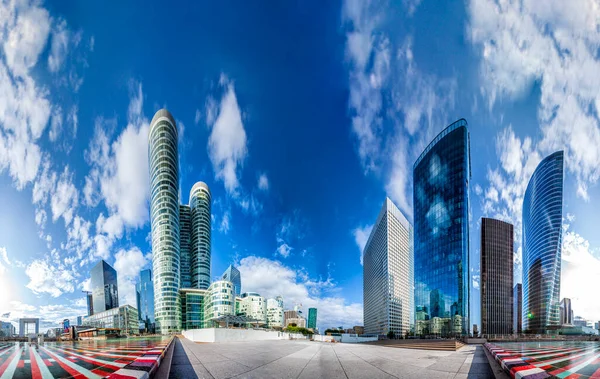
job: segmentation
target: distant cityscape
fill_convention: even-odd
[[[389,198],[385,199],[363,251],[363,278],[364,326],[355,326],[346,332],[369,335],[386,335],[390,338],[433,335],[445,337],[535,334],[598,334],[599,324],[574,316],[570,298],[560,299],[560,270],[562,237],[564,157],[562,150],[555,152],[541,161],[530,179],[524,196],[522,218],[523,283],[513,283],[515,244],[513,224],[486,217],[480,220],[480,263],[481,325],[472,324],[470,314],[470,294],[471,271],[469,237],[470,221],[469,184],[471,175],[470,138],[466,120],[460,119],[447,127],[426,147],[413,166],[413,192],[414,218],[412,223]],[[186,330],[238,326],[280,330],[298,327],[317,334],[317,308],[309,308],[305,317],[300,303],[286,310],[283,297],[266,298],[255,292],[242,292],[242,275],[235,266],[230,265],[217,281],[211,281],[211,192],[206,183],[199,181],[191,187],[188,205],[179,204],[178,132],[175,120],[167,110],[163,109],[155,113],[149,129],[150,210],[152,245],[152,269],[141,270],[136,287],[136,306],[119,304],[117,271],[102,259],[90,271],[90,291],[85,291],[88,313],[77,318],[74,325],[66,318],[61,326],[50,330],[55,337],[68,332],[71,326],[94,329],[94,333],[149,334],[174,334]],[[0,333],[5,336],[26,336],[39,334],[39,318],[21,318],[18,332],[13,324],[0,321]]]

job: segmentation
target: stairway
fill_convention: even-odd
[[[418,349],[427,350],[452,351],[456,351],[466,345],[463,342],[455,340],[384,340],[382,341],[378,341],[377,345],[396,348]]]

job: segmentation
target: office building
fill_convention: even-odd
[[[522,213],[523,221],[523,328],[523,333],[546,334],[555,332],[560,326],[559,302],[561,265],[562,227],[563,178],[563,151],[558,151],[543,159],[534,172],[529,182],[524,196]]]
[[[180,289],[181,302],[182,328],[185,330],[205,328],[204,318],[205,308],[205,301],[208,291],[203,289],[187,288]]]
[[[21,337],[36,336],[39,332],[39,318],[20,318],[19,321],[19,336]]]
[[[569,298],[563,298],[561,301],[559,308],[560,308],[560,324],[563,325],[573,325],[573,313],[571,305],[571,299]]]
[[[514,243],[513,224],[490,218],[481,218],[481,246],[480,251],[481,263],[480,267],[481,273],[480,287],[481,291],[481,330],[484,335],[502,334],[506,335],[513,334],[513,249]]]
[[[416,161],[413,168],[414,244],[414,274],[416,329],[416,334],[469,335],[469,294],[470,290],[469,253],[469,184],[471,175],[469,137],[466,120],[460,119],[447,127],[429,144]],[[367,326],[365,321],[365,332],[370,333]]]
[[[191,267],[192,271],[191,278],[193,288],[206,289],[210,287],[211,269],[211,194],[207,185],[203,182],[196,182],[192,188],[189,201],[191,210]]]
[[[77,316],[76,323],[77,321],[76,325],[78,326],[82,326],[82,322],[83,316]]]
[[[573,320],[572,325],[580,327],[587,327],[588,325],[588,321],[584,318],[580,316],[575,316],[575,317]]]
[[[11,324],[13,323],[0,321],[0,336],[7,337],[11,337],[15,335],[16,333],[14,325]]]
[[[149,142],[150,196],[151,229],[152,241],[152,269],[154,276],[155,297],[154,302],[156,331],[165,334],[177,332],[181,330],[180,300],[179,296],[180,278],[180,233],[178,187],[179,182],[178,159],[178,133],[175,121],[171,114],[165,109],[160,109],[154,116],[151,122],[149,133]]]
[[[317,308],[309,308],[308,313],[307,327],[310,329],[316,329],[317,325]]]
[[[93,307],[94,313],[102,312],[119,306],[118,294],[117,271],[105,261],[101,259],[91,270],[91,280],[90,285],[92,289],[93,303]]]
[[[232,315],[236,315],[236,299],[233,290],[233,286],[232,282],[220,280],[212,283],[207,290],[204,300],[204,319],[205,327],[214,327],[216,319],[222,316]]]
[[[514,333],[518,334],[522,333],[522,283],[517,283],[513,289],[513,329]]]
[[[260,296],[260,294],[252,292],[246,292],[241,295],[240,312],[239,310],[240,315],[246,316],[248,318],[258,323],[258,325],[263,324],[267,324],[267,303],[264,297]]]
[[[93,314],[94,313],[93,304],[93,295],[91,291],[83,291],[86,293],[87,311],[87,315],[89,316]]]
[[[84,317],[82,321],[83,325],[97,328],[116,329],[120,329],[121,334],[134,335],[139,334],[138,311],[133,307],[129,305],[124,305],[119,307],[110,309],[102,312],[96,312],[91,316]]]
[[[189,205],[179,205],[180,237],[180,288],[191,288],[191,225],[191,209]]]
[[[389,198],[386,198],[375,223],[364,249],[363,268],[364,328],[367,334],[386,334],[391,330],[397,335],[403,335],[410,330],[413,323],[413,272],[412,227],[405,217]]]
[[[267,321],[268,327],[273,328],[282,328],[284,325],[284,309],[283,298],[280,296],[275,297],[277,298],[267,300]]]
[[[140,324],[140,330],[141,330],[147,333],[154,333],[155,329],[154,302],[154,288],[152,278],[152,273],[151,269],[145,269],[140,272],[140,277],[136,287],[138,317]]]
[[[241,275],[238,269],[236,268],[232,265],[230,265],[223,274],[222,276],[222,280],[226,280],[231,282],[234,286],[234,292],[236,296],[240,296],[241,294]]]

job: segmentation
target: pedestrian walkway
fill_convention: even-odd
[[[392,348],[362,344],[322,343],[318,342],[278,340],[272,341],[254,341],[219,343],[195,343],[184,338],[178,338],[175,342],[170,378],[178,379],[271,378],[292,378],[296,379],[339,378],[349,379],[360,378],[376,379],[381,378],[432,378],[481,379],[494,378],[482,346],[469,345],[455,352]]]

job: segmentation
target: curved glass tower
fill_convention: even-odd
[[[460,119],[447,127],[430,143],[415,163],[413,168],[414,240],[415,328],[416,334],[454,335],[469,334],[469,292],[470,288],[469,271],[469,200],[470,162],[469,137],[466,120]]]
[[[165,334],[181,331],[180,299],[178,292],[180,284],[180,249],[178,185],[178,134],[175,121],[171,114],[165,109],[160,109],[154,116],[150,124],[149,137],[149,153],[150,187],[151,191],[150,204],[154,282],[154,292],[155,320],[157,332]]]
[[[560,305],[559,301],[561,264],[562,226],[563,177],[563,151],[558,151],[543,159],[534,172],[527,187],[523,201],[523,285],[522,314],[523,332],[527,333],[544,334],[553,329],[560,327]]]
[[[191,259],[190,255],[191,245],[191,210],[189,205],[179,205],[180,219],[180,288],[191,288]]]
[[[208,186],[203,182],[196,182],[191,190],[189,203],[191,210],[191,283],[193,288],[206,289],[210,286],[211,254],[211,195]]]

